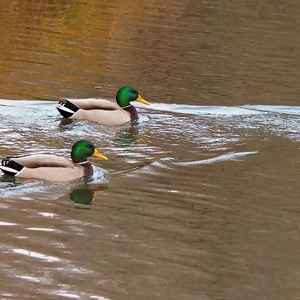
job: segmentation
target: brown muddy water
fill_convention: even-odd
[[[0,174],[0,299],[174,299],[194,300],[223,299],[300,299],[300,213],[299,184],[300,108],[299,104],[300,80],[300,1],[219,1],[207,0],[139,1],[1,0],[0,91],[0,157],[45,151],[68,155],[72,143],[79,138],[90,138],[109,161],[92,160],[95,172],[90,180],[59,184],[32,180],[13,179]],[[99,98],[113,99],[118,87],[129,84],[135,86],[151,106],[137,105],[140,116],[138,124],[109,127],[85,121],[63,121],[53,105],[61,98]]]

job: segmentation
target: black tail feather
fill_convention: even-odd
[[[56,107],[60,113],[63,117],[68,118],[73,117],[71,116],[79,110],[79,109],[76,105],[71,102],[67,100],[65,101],[60,101],[56,106]]]
[[[4,174],[12,176],[16,175],[19,172],[23,169],[23,166],[20,164],[12,160],[8,159],[3,159],[5,160],[2,160],[0,168]]]

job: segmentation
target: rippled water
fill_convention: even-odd
[[[290,202],[280,204],[281,190],[286,181],[276,186],[276,181],[283,182],[275,162],[298,148],[300,107],[249,105],[232,107],[153,103],[147,108],[139,107],[141,116],[138,124],[115,127],[109,127],[83,121],[66,121],[61,119],[52,102],[2,100],[0,104],[5,140],[1,147],[1,153],[19,154],[36,150],[57,152],[67,156],[73,140],[89,137],[110,159],[105,163],[93,159],[95,172],[88,182],[81,181],[61,184],[44,183],[37,180],[11,179],[3,175],[0,185],[3,200],[1,221],[6,237],[2,242],[3,261],[9,261],[2,269],[3,276],[11,281],[7,287],[13,296],[39,285],[34,294],[52,297],[90,298],[102,299],[103,295],[130,298],[129,294],[134,292],[134,298],[167,297],[168,293],[175,299],[177,293],[187,293],[192,300],[203,295],[198,288],[203,283],[215,286],[229,272],[239,275],[241,287],[240,298],[248,289],[247,275],[254,280],[261,280],[260,274],[249,272],[249,263],[259,268],[260,250],[268,257],[263,258],[265,264],[279,262],[272,245],[280,240],[280,246],[284,248],[284,241],[290,246],[281,230],[290,230],[289,235],[296,236],[294,219],[298,214],[291,197]],[[282,171],[294,174],[297,170],[291,161]],[[156,294],[151,291],[153,285],[162,285]],[[262,274],[271,270],[262,266]],[[258,261],[250,263],[256,254]],[[228,290],[229,296],[237,292]],[[269,256],[271,248],[275,257]],[[96,193],[93,201],[92,191]]]
[[[97,1],[3,0],[0,12],[1,35],[0,60],[1,87],[0,92],[0,157],[35,152],[53,152],[67,157],[75,140],[85,138],[92,140],[99,150],[109,158],[108,162],[91,159],[95,172],[89,179],[59,184],[37,180],[15,179],[0,174],[0,217],[1,299],[289,299],[299,299],[299,143],[300,139],[299,72],[299,5],[297,1],[232,1],[228,3],[217,1]],[[55,108],[56,100],[63,98],[96,98],[113,99],[117,88],[131,83],[151,105],[136,105],[140,114],[138,124],[109,127],[85,121],[63,120]]]

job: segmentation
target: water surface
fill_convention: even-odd
[[[300,108],[298,100],[299,88],[299,4],[295,1],[233,1],[228,4],[218,1],[81,1],[3,1],[0,13],[1,32],[0,63],[1,84],[0,95],[0,157],[36,152],[53,152],[67,157],[74,141],[81,138],[90,138],[102,153],[109,157],[108,161],[93,159],[94,173],[91,178],[70,183],[54,183],[0,176],[1,299],[270,299],[299,299],[299,275],[299,129]],[[138,124],[110,127],[85,121],[68,121],[61,118],[54,106],[59,98],[96,98],[113,99],[118,88],[128,84],[134,85],[151,106],[137,105],[140,115]]]

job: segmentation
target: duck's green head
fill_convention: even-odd
[[[83,139],[78,141],[73,145],[71,152],[71,157],[74,163],[82,163],[87,161],[87,157],[94,156],[101,159],[106,160],[108,160],[108,158],[100,153],[95,147],[93,143],[88,140]]]
[[[125,86],[121,88],[120,88],[117,93],[116,98],[117,103],[122,107],[124,107],[129,106],[131,101],[138,101],[144,104],[149,104],[147,101],[140,96],[136,89],[130,86]]]

